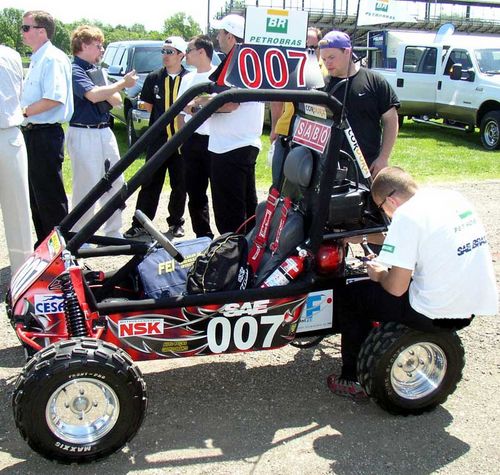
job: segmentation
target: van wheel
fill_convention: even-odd
[[[359,381],[369,396],[380,406],[389,413],[399,415],[420,414],[431,410],[446,401],[447,397],[455,390],[461,378],[465,360],[463,347],[460,339],[456,333],[451,331],[442,331],[434,333],[417,331],[395,322],[390,322],[373,329],[364,343],[359,354],[357,368]]]
[[[132,116],[132,109],[130,109],[127,114],[127,120],[126,124],[127,132],[127,140],[129,148],[137,141],[137,137],[136,132],[134,128]]]
[[[481,141],[485,149],[492,151],[498,149],[500,146],[500,111],[491,111],[484,115],[483,119],[481,120],[480,129]]]
[[[93,461],[111,454],[123,447],[136,433],[142,422],[145,412],[147,400],[145,384],[141,374],[127,354],[112,344],[89,338],[80,338],[51,345],[37,353],[24,368],[16,383],[12,401],[16,426],[31,448],[50,460],[66,463],[84,463]]]

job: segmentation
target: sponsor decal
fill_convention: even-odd
[[[266,33],[274,33],[287,34],[288,30],[288,11],[283,10],[267,9],[266,28]]]
[[[55,442],[55,446],[60,449],[69,452],[77,452],[75,453],[89,452],[92,450],[92,446],[74,446],[65,444],[60,442]]]
[[[34,296],[34,301],[35,315],[46,315],[60,313],[64,313],[64,299],[63,295],[59,294],[49,294],[43,295],[38,294]]]
[[[331,131],[330,127],[304,118],[300,118],[294,135],[292,141],[317,151],[323,153],[328,143],[330,137]]]
[[[135,336],[160,335],[164,333],[164,319],[129,319],[127,320],[121,320],[118,324],[118,336],[121,338],[125,338]]]
[[[21,294],[30,285],[35,282],[39,275],[45,270],[49,263],[49,262],[33,254],[21,267],[14,276],[11,283],[11,289],[13,301],[16,301]]]
[[[189,351],[189,349],[188,342],[183,340],[179,340],[177,341],[167,341],[163,342],[161,350],[163,353],[172,352],[176,353]]]
[[[61,248],[61,243],[58,234],[54,231],[52,235],[47,242],[49,253],[52,259],[54,257],[60,252]]]
[[[250,6],[246,8],[246,17],[244,39],[244,44],[263,45],[281,47],[286,47],[305,48],[308,22],[308,13],[300,10],[289,10],[273,8],[262,8]]]
[[[327,119],[327,115],[326,108],[322,106],[310,104],[305,103],[307,104],[304,104],[305,109],[305,113],[312,116],[323,119]]]
[[[383,244],[382,249],[381,249],[383,252],[392,253],[390,254],[394,253],[395,249],[395,246],[393,245],[387,244]]]
[[[464,212],[460,214],[459,215],[460,219],[464,219],[472,215],[474,213],[470,210]]]
[[[333,314],[333,292],[331,289],[323,291],[313,292],[308,295],[306,302],[302,310],[298,326],[297,333],[315,330],[330,328],[332,324]]]
[[[221,312],[224,316],[231,317],[235,317],[243,315],[256,315],[263,314],[267,313],[268,309],[269,299],[251,302],[237,303],[231,303],[224,305],[224,306]]]

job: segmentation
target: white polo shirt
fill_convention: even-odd
[[[471,314],[480,315],[495,315],[498,311],[498,296],[492,260],[484,227],[479,217],[470,203],[459,192],[437,189],[422,189],[396,210],[378,260],[389,266],[396,266],[413,271],[413,277],[409,289],[409,297],[412,308],[430,318],[468,318]]]

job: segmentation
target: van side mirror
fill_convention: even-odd
[[[462,65],[459,63],[455,63],[457,64],[453,64],[452,69],[451,67],[450,78],[452,80],[461,80],[462,74]]]
[[[119,65],[110,65],[108,68],[108,74],[113,75],[123,75],[123,71],[121,66]]]

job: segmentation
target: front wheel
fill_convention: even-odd
[[[400,415],[420,414],[431,410],[446,401],[447,397],[455,390],[461,378],[465,360],[463,347],[460,339],[456,333],[451,331],[442,331],[434,333],[413,330],[399,323],[390,322],[373,329],[361,348],[358,359],[358,378],[367,393],[377,404],[390,413]]]
[[[484,115],[481,121],[480,127],[480,131],[481,141],[484,148],[490,151],[500,148],[500,111],[491,111]]]
[[[16,383],[13,399],[14,420],[22,436],[33,449],[48,459],[66,463],[86,463],[102,458],[120,449],[134,436],[142,423],[147,403],[146,388],[140,372],[126,353],[111,344],[90,338],[80,338],[58,343],[39,351],[24,368]]]

